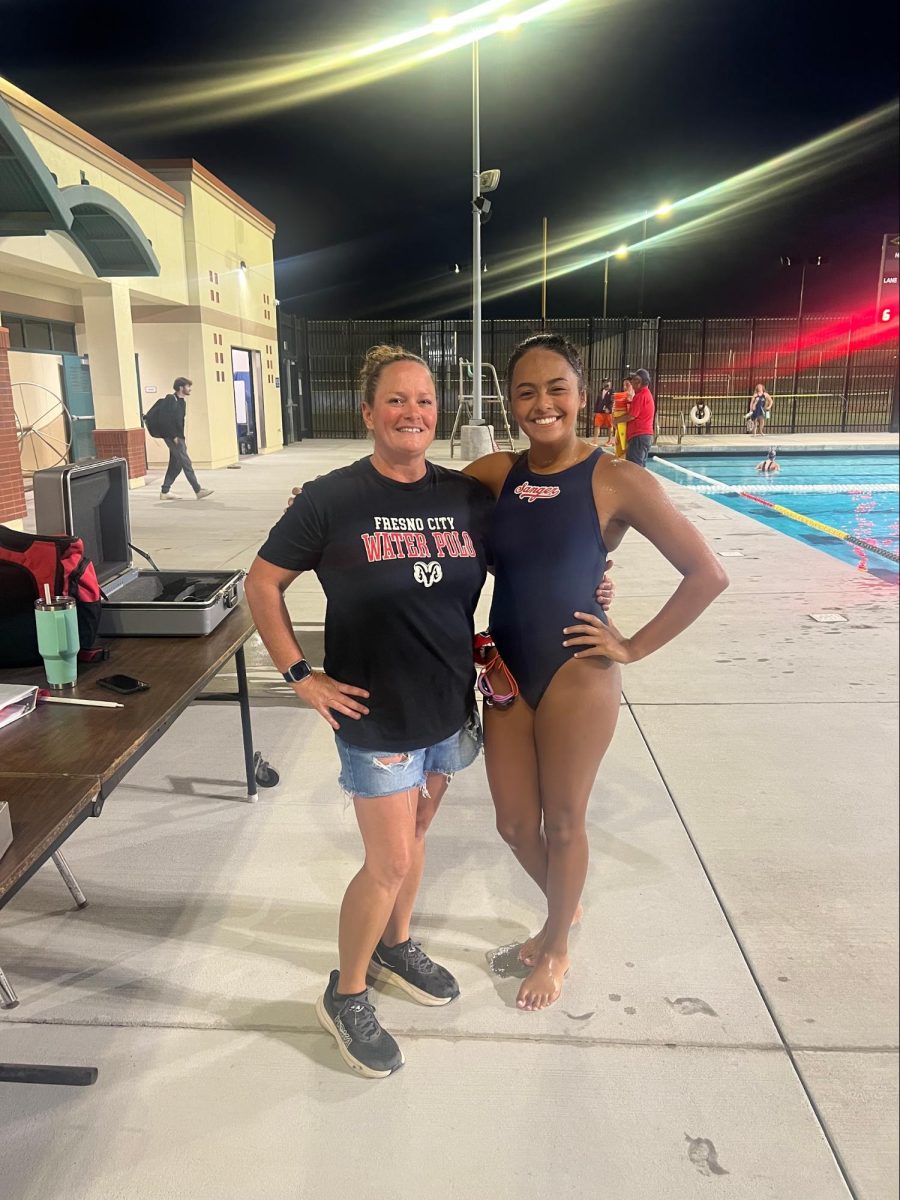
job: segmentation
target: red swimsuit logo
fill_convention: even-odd
[[[514,493],[521,499],[526,500],[529,504],[540,499],[552,499],[556,497],[560,494],[560,488],[557,486],[543,486],[533,485],[529,483],[524,483],[514,488]]]

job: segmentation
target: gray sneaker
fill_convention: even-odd
[[[393,984],[422,1004],[430,1006],[440,1006],[448,1004],[460,994],[457,981],[447,969],[431,960],[418,943],[410,939],[394,947],[387,947],[383,941],[379,942],[372,956],[368,972],[369,976],[384,983]]]
[[[315,1011],[320,1025],[335,1038],[338,1050],[344,1060],[353,1070],[367,1078],[385,1078],[404,1065],[404,1058],[394,1038],[380,1026],[374,1008],[368,999],[368,991],[356,996],[336,997],[335,991],[340,971],[333,970],[325,993],[316,1000]]]
[[[201,488],[195,494],[196,499],[200,500],[204,499],[213,494],[213,489]]]

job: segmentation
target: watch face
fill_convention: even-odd
[[[306,660],[301,660],[291,666],[288,671],[283,673],[285,680],[289,682],[300,682],[307,678],[313,671]]]

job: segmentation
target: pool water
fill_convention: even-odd
[[[898,583],[898,567],[896,561],[807,525],[741,495],[719,492],[711,481],[748,492],[777,505],[868,542],[896,556],[900,547],[900,456],[895,453],[860,453],[778,454],[781,471],[772,477],[754,469],[765,456],[767,445],[754,454],[681,455],[667,459],[659,457],[651,460],[652,469],[659,475],[706,494],[725,505],[885,580]],[[687,476],[678,466],[694,473]]]

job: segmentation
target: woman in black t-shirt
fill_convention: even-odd
[[[365,848],[365,862],[346,890],[341,910],[339,937],[340,964],[316,1006],[318,1020],[333,1036],[346,1063],[370,1079],[388,1075],[404,1063],[398,1044],[379,1024],[366,989],[366,975],[391,982],[427,1006],[448,1004],[460,991],[452,973],[432,961],[410,937],[410,921],[423,870],[425,834],[453,774],[473,762],[482,744],[475,704],[472,653],[473,614],[487,571],[482,537],[493,498],[479,482],[425,460],[438,420],[432,375],[423,360],[396,347],[374,347],[362,370],[363,418],[375,442],[372,456],[310,482],[274,527],[248,574],[246,592],[259,632],[276,666],[297,693],[333,727],[341,763],[341,785],[352,797]],[[305,570],[315,571],[327,596],[324,671],[311,671],[296,640],[284,599],[285,589]]]

